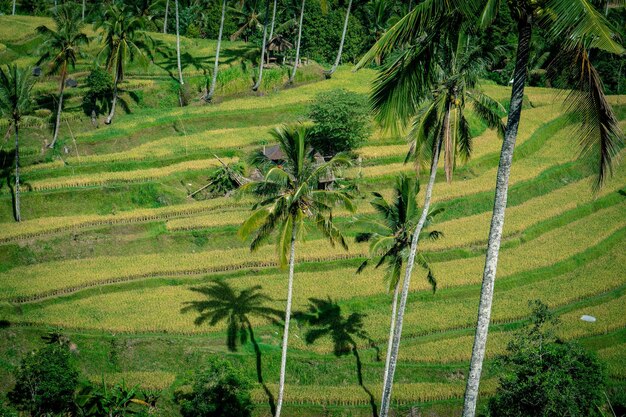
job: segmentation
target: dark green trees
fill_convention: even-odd
[[[33,352],[24,358],[15,376],[16,382],[14,389],[9,394],[10,400],[20,409],[29,413],[33,416],[40,416],[49,413],[58,413],[70,411],[73,407],[73,401],[74,393],[77,387],[79,374],[72,360],[70,351],[66,344],[49,344],[39,350]]]
[[[227,361],[213,356],[209,361],[207,368],[194,375],[190,392],[180,392],[176,394],[176,400],[180,405],[182,417],[251,417],[253,406],[249,390],[251,386],[249,381]]]
[[[532,416],[559,417],[565,415],[575,417],[600,416],[598,406],[604,403],[603,391],[604,381],[603,370],[596,356],[576,344],[560,341],[554,335],[551,328],[557,321],[553,320],[547,306],[539,301],[531,302],[533,310],[530,327],[522,331],[509,343],[506,354],[499,361],[500,386],[495,395],[489,400],[488,415],[492,417],[515,417]]]

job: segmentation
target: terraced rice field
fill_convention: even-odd
[[[278,309],[284,308],[286,273],[277,267],[273,245],[251,253],[235,232],[250,210],[252,200],[224,197],[198,202],[187,195],[204,184],[209,171],[218,164],[213,154],[233,162],[269,142],[268,129],[285,121],[304,120],[308,103],[317,92],[340,87],[366,94],[373,71],[352,72],[345,66],[331,79],[260,96],[235,98],[213,106],[161,109],[140,109],[116,119],[112,126],[92,129],[86,120],[76,132],[61,130],[65,141],[76,140],[65,157],[36,163],[40,139],[34,133],[25,139],[23,224],[11,223],[11,197],[5,186],[0,190],[0,319],[9,325],[0,341],[0,350],[14,357],[0,367],[2,385],[10,382],[8,372],[15,363],[14,339],[36,344],[36,334],[60,327],[80,346],[82,365],[94,379],[124,380],[153,388],[165,388],[212,353],[227,355],[256,380],[253,349],[249,344],[236,354],[224,351],[224,327],[194,326],[194,315],[179,312],[186,302],[199,299],[192,289],[220,276],[238,289],[260,284]],[[622,164],[598,194],[590,193],[590,171],[577,157],[570,124],[552,90],[529,88],[527,94],[532,105],[523,114],[512,176],[503,247],[500,259],[487,358],[503,352],[509,339],[528,316],[528,301],[541,298],[562,318],[561,336],[593,347],[606,362],[612,382],[623,385],[626,312],[626,196],[626,167]],[[437,182],[434,194],[435,204],[446,209],[432,227],[444,233],[444,238],[422,246],[437,276],[439,290],[432,294],[421,270],[416,272],[407,309],[394,402],[456,402],[463,392],[462,376],[469,361],[500,141],[476,123],[475,157],[465,166],[458,167],[453,183]],[[344,313],[365,313],[365,327],[372,340],[360,343],[364,387],[358,385],[354,357],[333,357],[330,339],[308,346],[303,340],[306,329],[296,322],[292,336],[286,401],[292,409],[338,407],[366,414],[372,397],[378,401],[391,302],[379,270],[369,269],[358,275],[354,273],[367,251],[366,245],[353,243],[352,213],[339,212],[336,219],[351,241],[349,252],[332,248],[316,233],[298,246],[295,290],[295,308],[304,309],[310,298],[337,300]],[[371,215],[370,192],[376,190],[388,195],[395,174],[414,170],[403,163],[406,147],[401,139],[377,131],[360,151],[363,166],[347,169],[344,176],[359,177],[358,215]],[[265,321],[253,320],[263,353],[263,372],[269,391],[277,391],[280,331]],[[259,415],[269,415],[267,392],[260,386],[253,391]],[[486,91],[504,102],[508,96],[507,88],[488,85]],[[487,369],[484,393],[495,390],[495,380]],[[583,313],[597,316],[596,324],[578,320]],[[623,128],[626,111],[618,106]]]

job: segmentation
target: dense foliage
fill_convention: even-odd
[[[88,89],[83,99],[83,106],[86,113],[90,115],[92,111],[96,111],[97,114],[101,114],[109,109],[109,100],[113,92],[113,80],[111,75],[106,71],[99,67],[95,67],[86,78],[86,85]]]
[[[516,417],[533,416],[558,417],[563,415],[584,417],[598,415],[598,406],[603,403],[604,376],[602,367],[596,356],[574,343],[563,342],[555,337],[552,328],[556,323],[545,304],[536,301],[531,304],[533,311],[531,318],[531,326],[518,334],[508,345],[506,354],[499,360],[500,385],[494,397],[490,399],[488,406],[488,415],[492,417]]]
[[[20,409],[28,412],[35,417],[49,413],[57,413],[69,411],[73,408],[73,396],[78,384],[79,375],[68,347],[61,344],[49,344],[44,347],[27,355],[23,360],[15,375],[16,383],[14,388],[9,395],[10,400]]]
[[[229,417],[233,416],[250,417],[253,409],[250,392],[251,385],[249,381],[227,361],[213,356],[205,369],[196,373],[191,382],[191,390],[187,392],[178,391],[175,398],[180,405],[182,417]]]
[[[369,105],[365,96],[342,89],[338,89],[318,94],[308,113],[314,124],[311,130],[311,146],[325,156],[332,156],[339,152],[345,152],[354,150],[363,144],[371,133],[369,111]]]

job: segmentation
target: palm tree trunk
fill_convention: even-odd
[[[300,55],[300,51],[301,39],[303,19],[305,4],[306,0],[302,0],[301,11],[299,21],[298,37],[297,40],[296,53],[294,65],[291,76],[288,81],[288,84],[292,84],[294,82],[299,60]]]
[[[259,70],[259,74],[258,78],[256,82],[252,88],[253,91],[257,91],[261,85],[265,58],[265,54],[267,41],[269,13],[270,4],[270,0],[267,0],[263,35],[262,51],[260,59]]]
[[[387,384],[388,373],[393,342],[393,338],[395,326],[397,313],[397,305],[399,289],[400,285],[400,281],[398,281],[395,286],[392,305],[392,309],[390,329],[389,337],[388,342],[388,347],[386,355],[386,360],[384,372],[383,386],[386,386]],[[382,399],[381,402],[382,405]]]
[[[105,121],[105,124],[111,124],[112,120],[113,116],[114,117],[117,100],[118,87],[119,73],[119,67],[116,71],[116,74],[114,82],[114,87],[112,103],[111,109]]]
[[[289,266],[288,291],[287,298],[287,302],[285,314],[285,320],[282,346],[281,363],[279,387],[278,399],[277,400],[275,417],[280,417],[283,402],[287,354],[289,327],[291,312],[295,259],[295,248],[297,233],[297,228],[294,224],[291,239]]]
[[[179,19],[178,0],[175,0],[175,6],[176,28],[176,38],[177,58],[177,62],[179,78],[180,85],[184,85],[184,81],[183,79],[181,61],[180,46],[179,23]]]
[[[16,0],[13,0],[12,7],[12,15],[15,15],[16,9]]]
[[[274,0],[273,7],[272,19],[271,24],[270,32],[269,37],[269,41],[271,41],[273,37],[274,30],[275,24],[275,20],[277,8],[277,0]]]
[[[390,403],[394,377],[402,331],[403,320],[410,286],[410,281],[418,245],[419,237],[427,219],[430,206],[431,198],[436,176],[441,144],[443,138],[442,134],[437,140],[433,156],[429,181],[425,194],[424,204],[420,218],[413,234],[410,253],[407,262],[399,308],[393,334],[392,350],[389,356],[389,368],[387,372],[387,380],[383,390],[380,417],[387,417],[389,412]]]
[[[165,12],[163,29],[163,33],[166,34],[167,32],[167,26],[169,7],[169,0],[166,0],[166,5]]]
[[[59,131],[61,114],[62,110],[64,90],[65,84],[66,74],[65,69],[62,73],[60,90],[57,113],[52,142],[48,146],[48,148],[53,148],[57,140]]]
[[[339,47],[337,56],[335,61],[333,65],[330,70],[325,72],[326,78],[330,78],[334,73],[340,63],[343,48],[347,31],[350,13],[352,4],[352,0],[349,0],[343,28],[342,34]]]
[[[522,109],[523,96],[529,58],[532,29],[532,23],[530,18],[518,23],[518,44],[517,55],[508,120],[497,173],[495,197],[491,223],[478,312],[477,324],[464,400],[463,417],[471,417],[475,416],[481,372],[485,354],[492,304],[497,265],[507,202],[508,185],[514,150]]]
[[[222,11],[219,31],[217,43],[214,67],[210,89],[205,97],[206,102],[210,102],[211,101],[215,91],[219,66],[219,57],[224,24],[225,20],[226,6],[226,0],[223,0],[222,5]]]
[[[18,122],[14,120],[15,128],[15,188],[14,192],[15,196],[15,218],[17,222],[21,221],[20,196],[20,187],[19,164],[19,143]]]
[[[82,20],[84,23],[85,18],[86,2],[86,0],[83,0],[82,3]]]

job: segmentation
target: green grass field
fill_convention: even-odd
[[[144,67],[133,67],[126,87],[142,93],[144,101],[119,114],[112,125],[94,128],[78,106],[80,91],[71,93],[63,126],[60,141],[68,153],[42,152],[44,139],[51,137],[50,129],[35,126],[24,129],[22,224],[12,222],[12,197],[4,176],[0,188],[0,383],[3,392],[13,383],[11,374],[23,354],[40,344],[39,336],[60,327],[78,347],[80,366],[90,379],[136,383],[148,388],[168,390],[212,354],[225,355],[256,381],[255,355],[251,343],[235,353],[226,351],[224,326],[194,326],[194,313],[181,314],[184,303],[199,298],[190,288],[202,286],[218,276],[239,289],[259,285],[273,298],[272,307],[284,309],[287,272],[278,269],[273,245],[252,254],[235,232],[250,210],[253,200],[224,197],[198,202],[187,195],[206,183],[207,174],[218,164],[213,154],[233,162],[270,141],[269,130],[280,123],[306,119],[308,105],[316,93],[339,87],[366,94],[375,73],[371,69],[354,73],[345,65],[327,82],[315,64],[306,69],[295,88],[281,89],[280,77],[260,94],[247,93],[249,80],[238,78],[222,84],[220,103],[177,108],[167,59]],[[494,301],[488,360],[503,352],[514,332],[527,322],[529,300],[543,299],[562,320],[560,335],[594,349],[606,363],[611,385],[625,387],[626,317],[626,251],[626,169],[622,163],[598,194],[591,193],[591,171],[578,157],[572,127],[553,89],[527,88],[530,105],[523,114],[512,175],[509,201]],[[458,409],[471,350],[500,143],[495,134],[474,121],[475,153],[467,165],[458,167],[452,184],[445,182],[442,168],[434,192],[435,205],[446,209],[432,227],[444,232],[444,238],[423,245],[440,284],[433,295],[421,270],[415,274],[407,308],[394,399],[399,411],[413,404],[450,416]],[[308,346],[304,341],[305,326],[294,323],[287,373],[286,399],[288,416],[342,415],[371,416],[371,398],[379,402],[391,303],[380,270],[368,269],[359,275],[354,274],[368,248],[353,241],[352,213],[338,212],[336,220],[351,242],[349,252],[330,247],[315,231],[298,248],[294,295],[296,309],[306,308],[309,298],[336,299],[344,313],[361,312],[372,341],[360,345],[364,386],[359,385],[354,356],[334,357],[330,339]],[[345,172],[348,177],[359,177],[358,214],[371,215],[371,191],[389,194],[395,174],[414,170],[402,163],[407,149],[402,139],[377,130],[359,152],[364,163]],[[38,41],[28,34],[46,19],[2,16],[0,20],[0,63],[32,64]],[[280,364],[280,329],[260,320],[252,320],[262,351],[262,376],[275,396]],[[183,46],[194,53],[184,72],[196,85],[202,74],[191,61],[211,59],[214,46],[210,41],[183,39]],[[246,52],[246,44],[226,42],[224,69],[238,68],[235,57]],[[258,416],[270,416],[267,392],[259,385],[253,392]],[[626,128],[626,97],[611,97],[622,126]],[[492,393],[498,381],[488,365],[482,387],[484,394]],[[508,88],[485,84],[486,91],[502,102],[508,100]],[[42,91],[54,91],[56,80],[51,76],[37,86]],[[79,80],[87,74],[88,62],[81,61],[76,71]],[[597,316],[597,323],[585,323],[578,318],[585,313]],[[1,150],[11,150],[11,141],[3,140]]]

